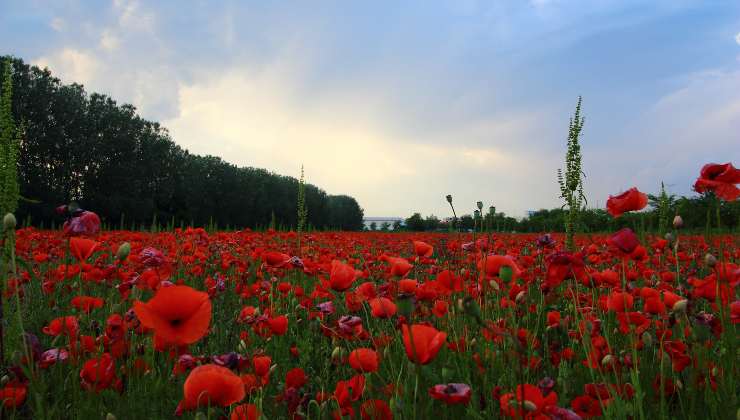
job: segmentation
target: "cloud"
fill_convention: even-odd
[[[692,194],[691,186],[701,167],[706,163],[715,162],[719,163],[740,161],[740,150],[737,146],[740,129],[740,69],[718,70],[714,69],[695,73],[687,77],[684,85],[659,98],[640,116],[609,138],[608,145],[601,148],[588,165],[587,173],[596,175],[590,178],[590,192],[603,202],[608,194],[618,192],[634,186],[649,192],[657,191],[661,181],[665,181],[673,193]]]
[[[49,67],[56,74],[63,74],[68,82],[75,81],[81,83],[87,83],[92,80],[101,67],[101,63],[92,55],[84,51],[71,48],[65,48],[55,54],[48,56],[43,56],[33,61],[39,67]]]
[[[65,30],[66,28],[66,24],[65,20],[59,17],[55,17],[50,21],[50,26],[53,30],[57,32],[61,32]]]
[[[740,45],[740,31],[737,35],[736,33],[735,40],[738,45]]]

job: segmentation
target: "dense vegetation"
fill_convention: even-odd
[[[297,179],[272,173],[264,169],[235,166],[217,157],[194,155],[175,144],[164,127],[140,117],[132,105],[120,105],[106,95],[86,92],[83,86],[75,83],[65,86],[47,70],[27,65],[21,59],[0,56],[0,69],[12,62],[12,111],[16,124],[21,127],[18,178],[22,199],[17,214],[19,218],[48,226],[54,218],[53,210],[56,205],[76,200],[85,208],[93,209],[111,226],[147,226],[153,223],[201,226],[216,222],[223,227],[265,227],[269,225],[294,227],[298,225],[297,204],[299,183]],[[305,200],[309,225],[317,228],[360,229],[364,213],[354,198],[345,195],[331,196],[316,186],[305,185]]]
[[[716,228],[717,210],[715,206],[719,205],[720,228],[734,231],[740,228],[740,201],[727,202],[722,201],[718,204],[712,193],[692,197],[681,197],[669,196],[664,211],[660,208],[659,197],[651,196],[650,208],[642,212],[625,214],[618,218],[613,218],[603,209],[586,209],[581,211],[578,223],[578,229],[583,232],[602,232],[616,230],[624,227],[639,228],[653,232],[665,232],[667,227],[664,222],[661,227],[661,211],[670,215],[670,221],[676,214],[681,215],[686,228],[699,232]],[[479,230],[533,232],[564,232],[567,209],[541,209],[520,220],[500,212],[490,211],[483,216],[464,214],[457,219],[457,227],[464,230]],[[406,219],[405,228],[410,231],[426,231],[449,230],[450,220],[442,220],[432,215],[425,218],[419,213],[415,213]]]

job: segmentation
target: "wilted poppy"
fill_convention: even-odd
[[[154,330],[155,340],[163,347],[188,345],[196,342],[202,338],[208,330],[211,318],[211,302],[207,293],[197,291],[190,286],[177,286],[161,287],[152,299],[145,303],[140,301],[134,301],[134,312],[143,325]]]
[[[64,223],[63,227],[63,231],[66,236],[72,236],[81,235],[92,236],[97,234],[100,230],[100,226],[101,222],[100,219],[96,213],[89,211],[83,211]]]
[[[640,244],[638,239],[636,235],[632,230],[628,228],[624,228],[615,233],[608,238],[608,243],[614,246],[624,253],[627,254],[631,254]]]
[[[407,356],[412,361],[424,365],[430,363],[435,357],[446,341],[447,333],[438,331],[433,327],[419,324],[415,324],[410,327],[405,324],[402,326],[403,340]]]
[[[633,187],[626,191],[616,196],[610,196],[606,204],[608,212],[614,217],[618,217],[627,212],[640,210],[647,206],[648,200],[647,195]]]
[[[242,400],[246,394],[241,378],[228,369],[224,367],[213,364],[207,364],[194,368],[188,376],[184,384],[184,394],[183,399],[178,406],[178,412],[185,410],[189,410],[210,405],[215,406],[228,406]]]
[[[712,163],[704,165],[701,170],[700,175],[697,179],[694,185],[694,190],[700,193],[708,191],[712,191],[720,198],[726,201],[733,201],[740,197],[740,190],[734,185],[740,183],[740,170],[735,168],[730,162],[723,164],[716,164]]]
[[[472,394],[470,386],[462,383],[451,383],[447,384],[441,384],[433,386],[429,389],[429,393],[432,398],[443,401],[447,404],[468,404]]]

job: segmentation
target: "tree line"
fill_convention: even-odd
[[[692,197],[667,195],[661,203],[660,196],[649,195],[649,208],[643,211],[624,214],[618,218],[614,218],[604,209],[581,209],[575,226],[579,232],[595,233],[618,230],[625,227],[653,232],[664,233],[669,229],[675,215],[680,215],[683,221],[683,228],[695,231],[716,231],[718,226],[724,231],[735,231],[740,229],[740,201],[729,202],[723,201],[718,202],[711,192]],[[455,220],[451,218],[441,219],[432,215],[424,217],[419,213],[415,213],[406,219],[404,229],[411,231],[446,231],[451,229],[529,232],[564,232],[568,210],[560,208],[536,210],[520,220],[491,208],[487,213],[477,212],[462,215]]]
[[[48,70],[25,64],[20,58],[0,55],[0,69],[12,67],[12,115],[19,128],[18,179],[22,199],[16,214],[21,220],[28,219],[35,225],[49,226],[55,218],[54,206],[76,200],[83,208],[96,211],[109,226],[147,226],[153,223],[197,226],[214,225],[236,228],[278,226],[289,228],[298,226],[298,202],[299,180],[254,167],[238,167],[214,156],[195,155],[178,146],[160,124],[141,118],[131,104],[120,105],[107,95],[86,92],[80,83],[64,84]],[[330,195],[314,185],[306,184],[303,198],[307,212],[307,224],[315,228],[357,230],[362,228],[363,211],[355,199],[346,195]]]

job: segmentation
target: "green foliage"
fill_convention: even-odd
[[[405,223],[406,227],[410,231],[423,231],[427,228],[420,213],[414,213],[413,215],[406,219]]]
[[[37,199],[41,205],[21,199],[17,214],[20,221],[30,217],[34,224],[50,226],[57,216],[53,212],[55,206],[75,200],[84,208],[96,211],[108,226],[150,226],[154,220],[171,220],[173,226],[188,225],[207,226],[210,221],[237,229],[269,225],[274,211],[277,226],[299,226],[298,199],[299,180],[258,168],[234,166],[217,157],[194,155],[175,144],[166,129],[157,123],[141,119],[132,105],[120,105],[105,95],[86,92],[80,84],[64,85],[47,70],[25,64],[21,59],[0,56],[0,67],[13,67],[12,108],[15,119],[24,123],[18,158],[18,180],[21,196]],[[362,229],[362,210],[355,200],[346,196],[332,196],[314,185],[304,184],[304,207],[311,210],[301,227]],[[10,89],[2,89],[3,98],[9,97]]]
[[[17,209],[19,197],[19,189],[17,175],[19,140],[19,131],[16,127],[12,111],[13,97],[12,67],[10,63],[4,65],[0,61],[0,67],[3,71],[2,90],[0,97],[0,214],[13,213]]]
[[[561,193],[561,197],[565,202],[564,206],[569,207],[565,219],[566,245],[568,249],[572,249],[574,245],[573,239],[578,221],[578,216],[582,207],[586,202],[585,196],[583,190],[583,175],[581,159],[581,149],[579,141],[584,121],[584,119],[581,115],[581,110],[582,98],[579,97],[574,115],[569,124],[569,129],[565,162],[566,163],[565,174],[562,169],[558,169],[557,175]]]
[[[660,196],[648,195],[650,206],[657,210],[659,222],[659,233],[666,233],[669,229],[671,225],[673,214],[675,212],[676,196],[672,194],[670,196],[666,191],[665,186],[663,182],[661,182]]]
[[[299,181],[297,203],[297,210],[298,224],[297,229],[298,233],[303,232],[306,226],[308,215],[308,211],[306,206],[305,193],[305,184],[304,169],[302,164],[301,167],[301,173]]]

